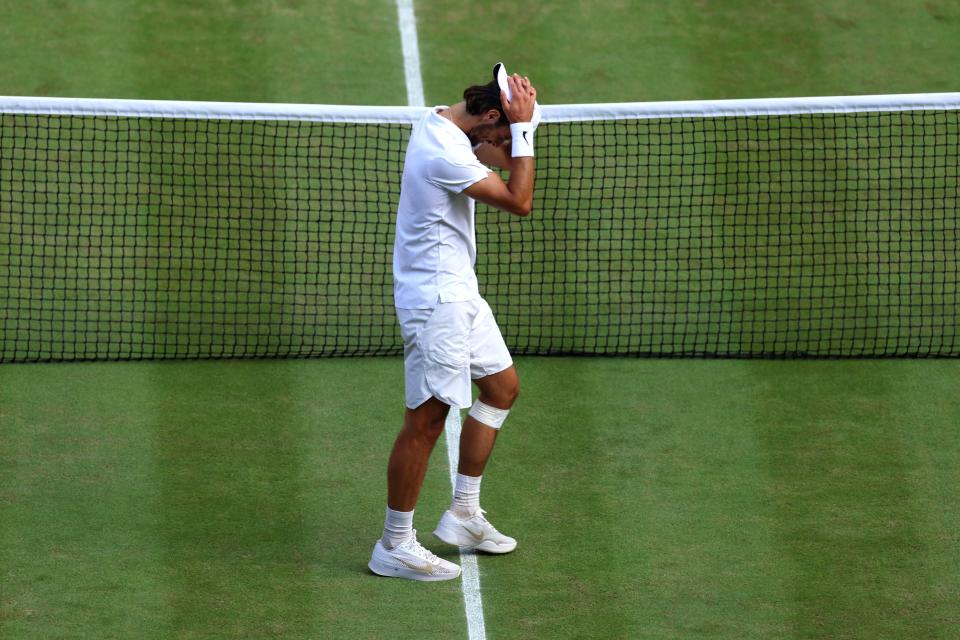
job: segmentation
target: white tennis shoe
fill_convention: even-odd
[[[376,543],[368,567],[374,573],[381,576],[406,578],[421,581],[438,581],[456,579],[461,573],[461,566],[438,557],[422,546],[416,539],[415,529],[411,538],[391,549],[387,549],[379,539]]]
[[[468,549],[473,549],[493,554],[502,554],[512,552],[518,544],[516,540],[499,532],[484,516],[485,511],[480,509],[468,518],[464,519],[459,518],[452,510],[447,510],[443,515],[434,533],[436,537],[446,543]]]

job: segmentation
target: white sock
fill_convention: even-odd
[[[409,539],[413,536],[413,519],[414,511],[405,512],[395,511],[387,507],[386,512],[385,524],[382,539],[385,546],[389,549],[393,548]]]
[[[458,473],[456,477],[453,505],[456,514],[462,516],[467,516],[472,515],[480,509],[479,499],[482,476],[476,477],[468,476]]]

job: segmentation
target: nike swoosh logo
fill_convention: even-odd
[[[463,528],[478,542],[483,541],[484,539],[484,527],[481,525],[474,525],[471,523],[464,522],[466,523],[462,523]]]
[[[529,144],[528,136],[528,132],[527,131],[523,131],[522,134],[524,139],[527,144]]]
[[[430,563],[426,561],[419,562],[402,558],[398,558],[399,561],[411,569],[423,573],[432,574],[434,570],[434,566]]]

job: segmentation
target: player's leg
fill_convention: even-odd
[[[413,527],[414,510],[425,475],[430,455],[443,428],[451,404],[468,404],[470,397],[468,359],[466,352],[460,353],[456,351],[458,345],[466,345],[470,322],[459,305],[440,305],[434,310],[397,310],[405,348],[405,402],[407,409],[403,426],[395,441],[388,465],[388,500],[383,535],[376,544],[369,566],[372,571],[380,575],[418,580],[444,580],[460,576],[459,566],[435,556],[418,542]]]
[[[460,566],[437,557],[418,542],[413,527],[413,513],[425,475],[430,455],[443,428],[450,406],[435,398],[431,398],[414,409],[407,409],[403,426],[395,441],[388,465],[388,506],[383,535],[376,543],[368,567],[376,574],[389,577],[399,577],[423,581],[436,581],[456,578],[460,573]]]
[[[429,457],[444,426],[450,405],[455,404],[466,405],[470,400],[470,379],[467,364],[469,355],[467,349],[471,319],[465,306],[457,304],[441,304],[432,310],[397,310],[404,346],[404,376],[406,413],[403,427],[396,439],[388,465],[388,507],[396,511],[408,512],[414,509],[425,474]],[[462,363],[461,367],[450,363]]]
[[[388,506],[395,511],[407,512],[414,509],[423,483],[430,456],[438,438],[442,432],[449,409],[448,405],[436,398],[431,398],[416,408],[406,410],[404,424],[395,441],[388,465]]]
[[[519,379],[501,334],[486,303],[481,301],[481,307],[471,333],[471,375],[479,391],[479,397],[471,408],[462,428],[459,450],[460,456],[456,478],[453,504],[444,514],[434,533],[439,538],[447,543],[493,553],[508,553],[516,548],[516,540],[499,532],[485,517],[479,501],[482,476],[500,430],[519,393]]]
[[[515,367],[512,365],[503,371],[474,380],[479,392],[478,400],[464,422],[460,440],[458,473],[468,476],[477,477],[482,475],[502,425],[502,421],[494,427],[489,424],[506,418],[506,414],[512,407],[520,391],[519,380]]]

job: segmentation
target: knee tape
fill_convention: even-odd
[[[509,413],[509,409],[501,409],[490,406],[477,399],[467,414],[483,424],[499,430]]]

